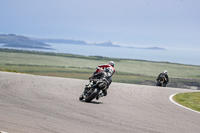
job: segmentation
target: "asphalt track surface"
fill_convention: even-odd
[[[148,86],[117,83],[112,83],[108,91],[108,96],[101,98],[97,101],[95,100],[90,103],[82,102],[77,99],[83,90],[84,86],[88,81],[84,80],[52,77],[28,75],[29,74],[20,74],[16,73],[0,72],[0,130],[9,133],[200,133],[200,114],[191,111],[176,105],[169,100],[170,95],[177,93],[191,92],[192,90],[171,88],[168,87],[164,88],[152,86]]]

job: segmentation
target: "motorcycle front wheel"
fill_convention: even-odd
[[[88,96],[85,98],[85,102],[90,102],[95,98],[97,98],[95,97],[99,94],[100,90],[96,88],[95,88],[93,92]]]
[[[157,81],[156,86],[161,86],[161,84],[162,83],[158,82]]]

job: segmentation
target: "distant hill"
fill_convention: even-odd
[[[118,45],[116,45],[111,42],[107,42],[93,43],[88,43],[84,41],[76,40],[59,39],[46,39],[32,38],[33,40],[40,41],[46,43],[59,43],[68,44],[83,45],[97,46],[110,47],[120,47],[127,48],[142,49],[157,50],[166,50],[165,48],[157,47],[125,47]]]
[[[0,34],[0,43],[5,45],[2,46],[7,47],[11,47],[26,48],[44,49],[52,49],[50,48],[51,46],[42,42],[36,41],[24,36],[14,35],[16,34],[10,34],[6,35],[4,34]]]
[[[46,43],[44,42],[49,43],[59,43],[72,44],[81,44],[86,45],[88,44],[84,41],[74,40],[60,39],[46,39],[32,38],[33,40],[42,42]]]
[[[45,43],[60,43],[67,44],[82,45],[95,46],[112,47],[119,47],[128,48],[141,49],[158,50],[166,50],[166,49],[158,47],[125,47],[118,45],[113,44],[112,42],[108,42],[92,43],[88,43],[84,41],[79,40],[75,40],[59,39],[45,39],[33,38],[29,38],[24,36],[12,34],[4,35],[6,34],[0,34],[0,43],[5,45],[2,46],[5,47],[9,47],[22,48],[26,48],[43,49],[52,49],[51,46],[51,45]]]
[[[122,47],[118,45],[114,45],[112,42],[103,42],[101,43],[93,43],[92,45],[100,46],[113,47]]]
[[[84,45],[91,45],[89,46],[93,45],[97,46],[112,47],[120,47],[122,46],[116,45],[115,46],[112,42],[108,42],[96,43],[88,43],[84,41],[77,40],[73,40],[61,39],[45,39],[33,38],[33,40],[40,41],[46,43],[58,43],[69,44]]]
[[[165,48],[157,47],[125,47],[128,48],[141,49],[156,50],[167,50]]]

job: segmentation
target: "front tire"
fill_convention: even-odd
[[[80,95],[79,97],[79,101],[80,99],[81,101],[84,99],[83,95]]]
[[[91,94],[87,97],[85,98],[85,102],[90,102],[99,94],[100,90],[96,88],[95,89],[92,93],[93,94]]]
[[[163,87],[166,87],[167,84],[165,83],[163,83]]]
[[[156,86],[161,86],[161,84],[162,83],[158,82],[157,81]]]

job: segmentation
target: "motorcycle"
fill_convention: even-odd
[[[94,99],[100,97],[103,91],[103,90],[107,89],[109,83],[107,79],[105,78],[100,79],[97,77],[95,78],[90,78],[89,83],[86,84],[84,90],[82,94],[80,95],[79,100],[85,100],[85,102],[90,102]],[[102,69],[98,68],[97,67],[96,72],[100,73],[99,72],[103,71]]]
[[[105,80],[107,79],[94,79],[90,80],[91,81],[87,84],[85,86],[84,92],[80,95],[79,100],[81,100],[85,99],[85,102],[91,102],[93,99],[99,97],[97,96],[101,96],[103,90],[107,89],[108,83],[109,82]]]
[[[157,81],[156,86],[166,87],[166,83],[165,82],[166,80],[164,76],[159,76],[161,77],[158,77]]]

